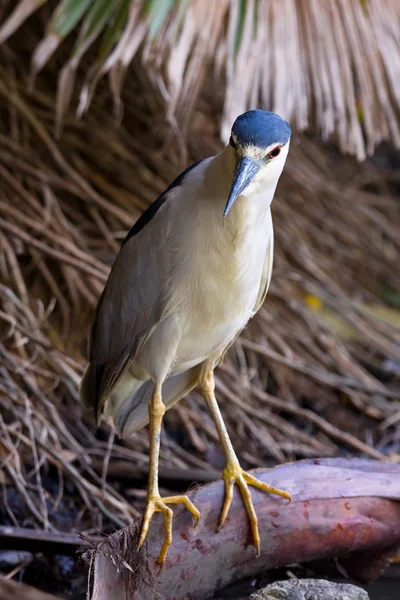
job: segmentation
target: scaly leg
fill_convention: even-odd
[[[257,550],[257,555],[260,556],[260,539],[258,525],[258,521],[248,486],[251,485],[266,492],[280,496],[291,501],[290,493],[271,487],[243,470],[236,455],[231,442],[214,393],[215,385],[213,370],[212,368],[204,371],[201,381],[201,390],[215,424],[221,444],[223,448],[227,463],[222,475],[225,482],[225,498],[218,525],[218,530],[222,527],[227,518],[228,512],[232,502],[234,483],[238,484],[250,521],[254,543]]]
[[[147,498],[147,503],[138,545],[139,549],[145,540],[153,514],[160,511],[164,517],[164,539],[158,559],[158,562],[163,565],[169,547],[172,541],[172,509],[167,506],[169,504],[183,504],[192,515],[195,520],[199,519],[200,513],[186,495],[173,496],[162,498],[159,493],[158,482],[158,469],[160,442],[160,436],[162,420],[165,411],[165,407],[162,401],[161,390],[161,385],[156,384],[151,401],[149,405],[150,429],[149,435],[150,439],[149,474]]]

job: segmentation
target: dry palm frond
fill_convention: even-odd
[[[154,86],[161,91],[167,104],[169,121],[185,133],[198,95],[209,86],[214,94],[225,96],[221,134],[224,140],[235,117],[247,109],[259,106],[278,112],[301,131],[312,127],[320,132],[324,140],[334,136],[341,150],[363,159],[385,138],[400,146],[400,89],[398,83],[400,76],[400,3],[396,0],[333,0],[322,2],[314,0],[222,0],[213,3],[202,0],[63,0],[48,3],[44,0],[19,0],[0,28],[0,43],[9,38],[42,3],[47,29],[32,55],[32,77],[40,72],[65,38],[75,33],[74,48],[59,73],[55,130],[59,135],[75,87],[78,68],[85,54],[93,48],[79,78],[81,88],[78,109],[79,116],[89,110],[99,79],[108,73],[117,117],[122,117],[121,90],[127,70],[135,56],[139,55],[147,68]],[[214,65],[214,81],[205,78],[210,64]]]

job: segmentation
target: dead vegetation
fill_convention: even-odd
[[[0,29],[0,44],[8,39],[26,22],[29,28],[33,22],[40,37],[30,46],[31,66],[30,85],[55,55],[59,59],[55,128],[57,135],[61,132],[74,90],[79,88],[79,98],[72,101],[80,117],[88,111],[96,94],[99,81],[108,75],[116,118],[122,118],[124,107],[121,96],[128,68],[133,61],[140,60],[148,71],[153,86],[159,90],[168,104],[167,120],[187,133],[198,96],[204,88],[210,62],[213,66],[213,77],[208,83],[214,95],[217,87],[224,97],[221,132],[225,140],[237,115],[255,105],[266,106],[282,115],[302,132],[312,124],[327,140],[333,135],[342,151],[364,158],[385,138],[400,146],[399,95],[400,43],[398,33],[400,22],[400,6],[397,0],[331,0],[325,3],[314,0],[262,0],[205,2],[201,0],[166,0],[162,3],[151,0],[122,0],[115,2],[100,0],[71,1],[21,0],[4,7],[4,21]],[[73,42],[60,60],[59,47],[72,36]],[[36,21],[30,16],[39,9],[40,20]]]
[[[188,124],[188,149],[176,130],[166,126],[163,99],[155,94],[143,67],[137,63],[123,89],[124,119],[119,128],[110,114],[112,100],[106,85],[101,81],[87,116],[79,122],[67,111],[61,140],[54,140],[57,63],[56,59],[39,75],[33,92],[27,91],[28,67],[22,56],[29,56],[37,36],[27,25],[7,46],[1,46],[0,89],[0,404],[1,410],[0,481],[4,503],[4,518],[16,525],[30,525],[51,530],[60,528],[60,514],[69,516],[71,529],[89,531],[119,526],[131,519],[143,499],[143,476],[147,467],[148,434],[143,430],[124,443],[111,445],[105,428],[97,437],[91,415],[81,419],[78,386],[85,362],[85,344],[93,310],[121,240],[139,214],[187,163],[219,151],[220,100],[203,93]],[[350,454],[399,461],[400,365],[399,176],[390,166],[388,150],[375,159],[359,164],[307,136],[294,137],[289,161],[273,205],[276,239],[276,257],[271,289],[264,306],[230,352],[218,374],[218,397],[235,446],[249,468],[304,457]],[[194,394],[167,414],[160,469],[164,486],[188,485],[195,472],[198,482],[216,478],[222,465],[216,434],[203,402]],[[127,490],[117,474],[106,485],[104,465],[110,456],[110,473],[131,473],[131,489]],[[15,489],[23,506],[15,502]]]

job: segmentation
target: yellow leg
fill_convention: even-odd
[[[200,513],[187,496],[183,495],[161,498],[158,486],[158,469],[161,425],[163,416],[165,412],[165,407],[162,401],[161,392],[161,386],[156,384],[149,407],[150,427],[150,431],[149,435],[150,439],[149,476],[148,484],[147,503],[138,545],[139,549],[145,540],[153,514],[160,511],[164,517],[164,539],[158,559],[158,562],[163,566],[167,553],[168,549],[172,541],[172,510],[166,505],[171,504],[183,504],[192,515],[195,520],[199,519]]]
[[[260,556],[260,539],[258,525],[258,521],[248,486],[251,485],[266,492],[280,496],[290,501],[291,498],[289,493],[270,486],[256,478],[242,469],[231,442],[214,393],[215,387],[214,377],[212,368],[204,373],[201,382],[201,390],[215,424],[219,436],[220,442],[223,448],[227,463],[222,475],[225,483],[225,498],[218,525],[218,530],[222,527],[227,518],[228,512],[232,502],[234,484],[238,484],[249,518],[251,526],[254,544],[257,550],[257,555]]]

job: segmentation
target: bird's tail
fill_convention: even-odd
[[[98,420],[97,409],[99,379],[97,371],[97,365],[93,363],[89,363],[84,374],[80,384],[80,399],[85,413],[89,411],[89,410],[94,411],[96,419]]]
[[[149,420],[149,415],[148,408],[154,385],[151,379],[145,382],[136,380],[131,392],[118,407],[116,411],[113,415],[116,432],[120,437],[125,438],[148,424]],[[202,367],[202,363],[177,375],[168,378],[164,383],[162,389],[163,402],[167,410],[193,389],[197,385]]]

